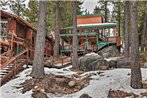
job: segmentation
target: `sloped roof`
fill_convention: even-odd
[[[1,16],[9,18],[13,18],[19,22],[19,23],[23,24],[32,29],[36,31],[37,31],[36,28],[35,28],[32,26],[27,22],[18,16],[5,11],[1,10]]]

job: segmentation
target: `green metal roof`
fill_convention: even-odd
[[[81,24],[76,27],[79,28],[94,28],[107,27],[115,27],[119,25],[116,23],[98,23],[96,24]],[[74,27],[72,26],[68,26],[70,27],[66,27],[66,29],[72,29]]]

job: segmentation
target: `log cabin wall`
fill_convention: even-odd
[[[8,25],[7,23],[8,27],[8,33],[16,32],[16,20],[9,18],[8,21]]]
[[[21,38],[25,39],[27,34],[27,27],[26,26],[21,24],[17,21],[16,24],[16,35]]]
[[[103,22],[102,17],[103,16],[96,16],[98,15],[94,16],[88,16],[84,15],[86,16],[78,16],[77,19],[77,23],[78,25],[83,24],[88,24],[101,23]]]
[[[5,21],[6,23],[7,21],[7,33],[6,31],[7,35],[9,31],[9,33],[16,32],[14,33],[18,36],[16,37],[19,37],[25,40],[24,45],[24,47],[28,48],[30,51],[29,56],[32,61],[34,57],[34,55],[36,40],[37,30],[28,23],[21,18],[17,16],[7,12],[1,10],[1,19]],[[53,42],[52,38],[47,38],[46,36],[46,44],[45,49],[46,47],[45,51],[47,48],[47,55],[51,55],[49,56],[53,55]],[[15,47],[14,51],[15,49],[16,51],[16,46],[18,45],[14,44],[14,49]]]

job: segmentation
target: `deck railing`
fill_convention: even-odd
[[[17,63],[14,61],[16,61],[21,58],[21,59],[26,60],[28,60],[28,49],[27,49],[23,51],[19,54],[13,57],[8,61],[3,64],[2,65],[0,68],[1,69],[6,68],[4,67],[8,66],[12,63]],[[27,53],[26,54],[26,55],[23,54]]]

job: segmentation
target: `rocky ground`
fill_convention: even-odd
[[[115,47],[110,47],[104,51],[104,50],[97,54],[98,53],[90,53],[78,59],[78,63],[80,68],[79,70],[72,70],[72,65],[67,64],[66,66],[56,65],[59,67],[51,67],[49,68],[45,67],[45,71],[46,75],[41,79],[32,79],[30,76],[31,70],[31,66],[16,76],[17,77],[1,87],[0,88],[2,98],[19,98],[32,98],[84,98],[136,98],[147,98],[147,65],[146,67],[147,61],[146,56],[141,56],[140,60],[140,64],[142,68],[142,75],[143,79],[142,83],[144,88],[143,89],[139,89],[137,90],[130,87],[131,69],[130,71],[131,61],[129,58],[125,58],[122,56],[120,56],[119,52],[114,53],[116,52],[113,51]],[[69,57],[65,60],[70,61]]]
[[[89,76],[87,76],[83,78],[81,78],[78,76],[70,78],[62,76],[58,76],[53,74],[48,74],[42,79],[33,79],[27,80],[23,83],[21,84],[23,88],[22,91],[24,94],[26,91],[33,90],[33,95],[36,96],[35,94],[39,95],[36,93],[34,92],[43,92],[55,94],[57,93],[60,94],[69,94],[77,92],[82,89],[87,85],[88,85],[90,79]]]

